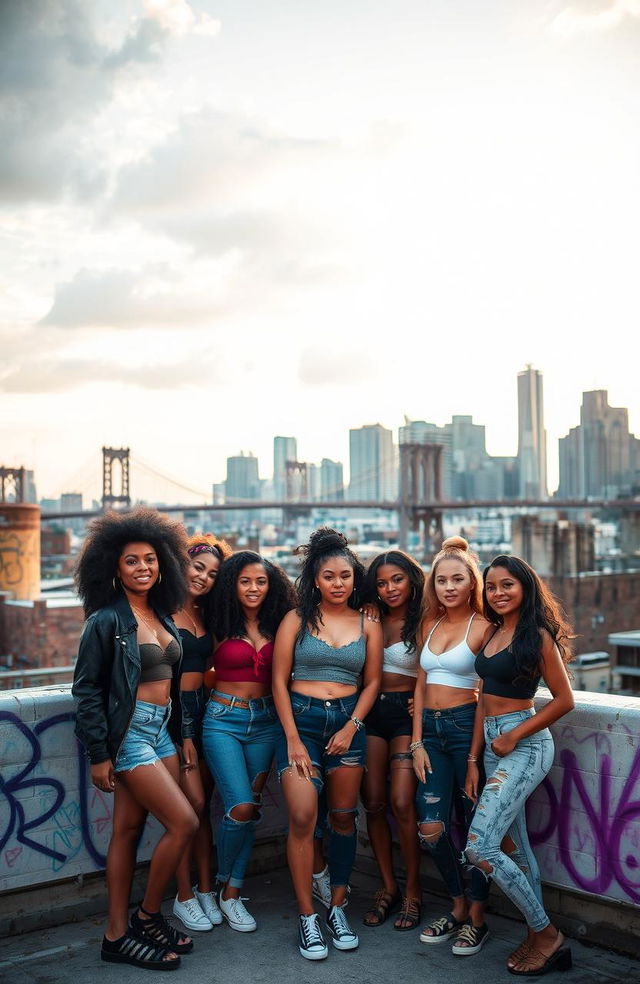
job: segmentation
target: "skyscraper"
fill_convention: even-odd
[[[608,394],[606,390],[584,391],[579,426],[570,429],[569,434],[559,440],[560,479],[558,493],[561,498],[611,498],[632,493],[636,478],[638,440],[629,431],[627,408],[612,408],[608,403]]]
[[[547,497],[547,477],[546,432],[544,428],[543,391],[542,373],[528,365],[526,369],[518,374],[518,456],[520,480],[520,497],[526,499],[539,499]]]
[[[254,455],[241,453],[240,455],[227,458],[227,472],[225,484],[225,494],[227,502],[246,500],[258,500],[260,496],[260,486],[258,464],[258,460]]]
[[[283,501],[286,497],[286,461],[297,461],[297,441],[295,437],[275,436],[274,441],[273,490],[274,498],[278,501]]]
[[[343,466],[341,462],[337,462],[327,458],[323,458],[321,462],[320,471],[320,498],[325,501],[342,501],[344,497],[343,474]]]
[[[351,500],[386,501],[395,499],[397,495],[397,469],[392,432],[378,424],[350,430],[350,473],[349,496]]]

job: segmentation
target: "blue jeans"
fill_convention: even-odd
[[[473,703],[440,710],[424,709],[423,714],[423,744],[431,762],[432,774],[427,773],[425,782],[419,784],[416,795],[416,809],[419,824],[438,823],[442,825],[442,832],[438,840],[426,839],[422,834],[420,839],[431,855],[450,895],[454,899],[464,895],[463,868],[451,836],[451,817],[456,796],[462,808],[465,838],[473,815],[474,804],[464,793],[468,756],[471,744],[476,707]],[[472,901],[485,902],[489,893],[489,882],[481,871],[473,869],[471,876],[470,896]]]
[[[525,801],[551,769],[554,753],[553,739],[548,729],[544,729],[519,741],[509,756],[497,757],[491,748],[492,740],[514,728],[535,713],[533,708],[492,717],[486,717],[484,722],[485,746],[484,760],[487,779],[470,827],[465,853],[468,860],[475,865],[482,861],[488,862],[492,869],[491,876],[510,900],[521,910],[531,930],[539,932],[550,923],[542,904],[539,868],[528,839],[525,814]],[[516,846],[516,850],[508,855],[501,850],[501,841],[507,833]]]
[[[366,736],[364,730],[355,730],[349,750],[341,755],[328,755],[325,751],[329,738],[343,727],[352,715],[359,695],[355,694],[342,698],[324,700],[291,691],[290,696],[292,709],[299,736],[306,748],[316,772],[312,780],[319,797],[319,811],[327,774],[341,767],[364,768],[366,757]],[[328,811],[324,810],[326,818],[329,813],[328,848],[328,862],[331,886],[341,886],[349,884],[357,847],[357,832],[355,822],[352,833],[345,834],[334,830],[330,822],[330,815],[332,811],[330,791],[328,792]],[[278,739],[277,766],[279,776],[289,768],[286,737],[281,729]],[[321,835],[325,820],[319,816],[314,836]],[[357,814],[357,796],[352,808],[340,812]]]
[[[176,754],[176,749],[168,733],[167,727],[171,711],[171,702],[164,706],[138,700],[135,704],[133,715],[114,764],[114,771],[119,772],[130,771],[141,765],[148,765]]]
[[[254,842],[257,819],[239,820],[231,816],[233,808],[245,804],[259,804],[261,796],[253,790],[259,776],[268,774],[272,763],[279,725],[272,697],[241,700],[214,690],[208,703],[203,722],[203,747],[208,766],[214,778],[224,806],[224,815],[216,831],[218,869],[217,880],[236,888],[242,886]],[[231,704],[217,702],[216,697],[222,697]]]

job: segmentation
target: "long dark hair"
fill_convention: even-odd
[[[489,571],[502,566],[521,584],[523,595],[519,618],[510,648],[514,657],[517,680],[539,676],[542,643],[540,631],[545,630],[550,634],[560,653],[563,663],[568,664],[573,658],[569,643],[574,636],[559,602],[529,564],[519,557],[508,555],[498,555],[482,573],[485,583]],[[503,620],[488,603],[485,590],[483,586],[483,604],[485,617],[496,626],[502,625]]]
[[[389,608],[378,596],[376,585],[379,567],[388,564],[398,567],[407,575],[411,588],[404,622],[401,632],[401,639],[407,648],[407,652],[415,652],[417,645],[417,635],[421,619],[425,574],[417,562],[409,555],[399,550],[395,549],[378,555],[371,561],[366,574],[364,585],[364,601],[376,605],[383,617],[389,613]]]
[[[172,613],[182,606],[186,595],[185,573],[188,563],[186,534],[183,525],[155,509],[144,507],[137,507],[127,512],[109,511],[91,521],[75,568],[74,577],[78,595],[82,601],[86,618],[99,609],[113,604],[122,591],[117,576],[118,561],[126,544],[136,542],[149,543],[157,554],[161,576],[149,591],[149,601],[153,608],[164,614]]]
[[[349,547],[346,537],[334,529],[322,527],[312,533],[307,544],[298,547],[296,552],[302,554],[303,558],[301,570],[296,582],[298,593],[298,609],[301,619],[301,634],[310,626],[316,634],[322,621],[319,605],[320,601],[319,592],[315,585],[315,578],[323,562],[332,557],[343,557],[353,569],[354,577],[354,586],[353,591],[347,602],[349,607],[356,610],[360,607],[365,575],[365,569],[363,564]]]
[[[210,626],[219,641],[229,638],[242,638],[246,636],[246,619],[237,596],[237,581],[243,569],[250,564],[262,564],[268,578],[269,586],[267,594],[258,614],[258,624],[261,635],[272,640],[285,614],[296,607],[297,601],[295,590],[291,581],[284,570],[253,551],[244,550],[232,554],[224,560],[220,567],[215,585],[211,592]]]

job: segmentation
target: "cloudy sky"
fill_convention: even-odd
[[[406,416],[442,424],[461,412],[486,425],[488,450],[496,455],[516,452],[516,374],[529,362],[543,372],[552,486],[557,475],[557,439],[578,422],[582,390],[607,388],[612,405],[629,407],[631,428],[640,434],[637,357],[640,202],[640,0],[322,0],[0,0],[0,464],[34,467],[41,496],[76,490],[99,495],[102,445],[130,446],[135,459],[203,494],[225,477],[225,458],[243,451],[258,454],[262,478],[271,476],[273,435],[297,435],[301,460],[348,459],[348,428],[378,421],[396,432]],[[133,495],[188,496],[135,470]]]

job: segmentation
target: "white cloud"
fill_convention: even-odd
[[[554,16],[551,25],[553,32],[566,37],[584,33],[599,33],[611,31],[621,26],[627,19],[640,17],[640,0],[586,0],[582,3],[574,3],[566,7]]]
[[[191,5],[184,0],[144,0],[144,9],[147,17],[156,21],[166,30],[179,37],[190,34],[212,37],[216,36],[221,30],[221,22],[207,13],[202,11],[196,14]]]

